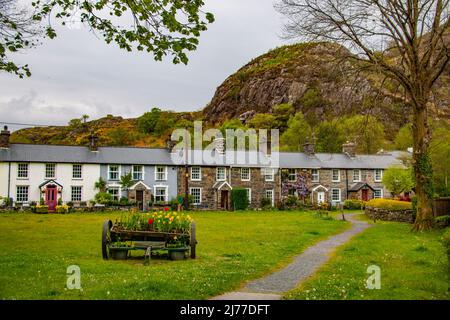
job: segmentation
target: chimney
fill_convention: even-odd
[[[215,144],[215,152],[220,155],[224,155],[225,153],[225,138],[215,138],[214,142]]]
[[[10,131],[9,131],[7,126],[4,126],[4,129],[1,131],[0,136],[0,148],[9,148],[10,142],[9,144],[10,135]]]
[[[315,153],[315,144],[310,142],[306,142],[303,146],[304,153],[308,155],[309,156],[313,156]]]
[[[170,138],[166,140],[166,148],[169,152],[173,152],[172,151],[176,144],[176,142],[172,140]]]
[[[95,152],[99,151],[98,150],[98,136],[94,135],[91,135],[89,139],[90,139],[89,143],[89,147],[90,151]]]
[[[356,144],[352,142],[347,141],[342,147],[342,151],[345,155],[346,154],[351,157],[355,157],[356,155]]]

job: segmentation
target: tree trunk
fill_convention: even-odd
[[[426,103],[421,103],[421,104],[413,106],[414,113],[413,130],[414,148],[413,163],[416,186],[415,192],[417,197],[417,212],[416,219],[413,230],[420,231],[430,230],[434,224],[434,218],[431,205],[431,201],[433,196],[432,171],[431,162],[428,149],[430,140],[430,136],[428,124],[427,111]],[[425,99],[421,101],[427,101]]]

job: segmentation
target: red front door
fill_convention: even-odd
[[[362,199],[363,201],[367,201],[369,200],[368,197],[369,199],[368,194],[368,190],[366,189],[364,190],[363,188],[362,193]]]
[[[56,186],[47,186],[45,194],[45,200],[50,212],[54,212],[57,204],[57,190]]]

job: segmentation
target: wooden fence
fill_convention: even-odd
[[[450,197],[445,197],[447,198],[438,198],[433,200],[433,212],[435,217],[443,216],[446,215],[450,215]]]

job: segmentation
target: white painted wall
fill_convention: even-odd
[[[72,179],[72,164],[64,164],[58,163],[56,166],[56,181],[63,186],[62,198],[63,202],[71,201],[71,186],[82,186],[82,201],[87,201],[94,199],[95,195],[98,191],[94,188],[95,182],[100,178],[100,165],[96,164],[82,164],[82,179]],[[29,163],[28,179],[17,178],[17,163],[11,163],[11,195],[15,202],[16,198],[16,186],[24,185],[25,186],[29,186],[29,201],[40,201],[40,194],[39,185],[46,181],[45,176],[45,163]],[[4,184],[3,182],[0,191],[5,192],[3,189],[7,188],[7,177]],[[0,175],[2,178],[4,169],[0,170]],[[7,168],[8,164],[6,164],[6,178],[7,176]],[[1,165],[2,169],[4,164]]]
[[[8,163],[0,162],[0,197],[7,197],[8,183]]]

